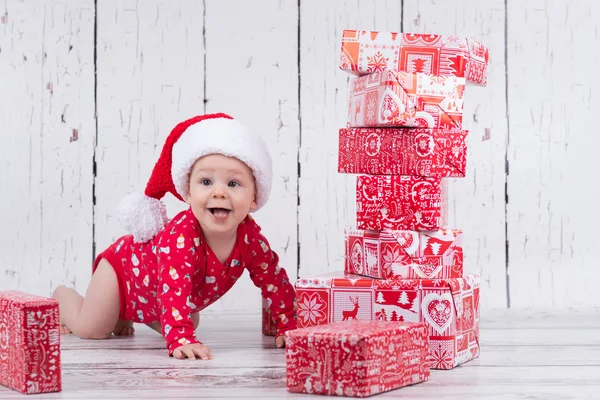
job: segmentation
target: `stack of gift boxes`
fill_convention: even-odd
[[[485,85],[489,49],[468,38],[441,35],[375,32],[347,30],[343,33],[340,69],[356,75],[351,82],[347,126],[339,130],[338,173],[356,174],[356,224],[345,230],[345,270],[296,280],[299,328],[355,320],[389,321],[426,325],[428,337],[428,364],[433,369],[450,369],[479,356],[479,275],[463,272],[462,230],[447,227],[447,179],[465,177],[468,131],[463,129],[462,114],[466,86],[473,84]]]

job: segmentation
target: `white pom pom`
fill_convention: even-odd
[[[117,209],[121,223],[126,230],[133,235],[134,242],[145,242],[153,238],[162,228],[168,221],[165,205],[159,200],[147,196],[141,193],[130,193],[122,200]]]

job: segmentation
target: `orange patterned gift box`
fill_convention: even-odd
[[[350,320],[374,320],[412,322],[424,322],[428,325],[429,345],[429,358],[432,369],[450,369],[479,356],[479,287],[480,277],[476,274],[466,274],[461,278],[424,280],[418,279],[376,279],[338,272],[298,279],[295,284],[297,295],[299,328]]]
[[[464,177],[466,173],[466,157],[467,151],[466,138],[469,131],[456,129],[396,128],[343,128],[339,130],[338,153],[338,172],[342,173],[384,175],[410,175],[430,177]]]
[[[0,384],[20,392],[28,394],[55,392],[61,391],[61,369],[60,346],[59,317],[58,302],[52,299],[31,295],[16,291],[0,292]]]
[[[417,323],[397,323],[377,321],[350,321],[342,323],[335,323],[294,330],[286,332],[286,381],[288,390],[292,392],[359,397],[365,397],[429,380],[430,370],[428,359],[428,336],[426,324]]]
[[[462,119],[465,84],[465,79],[453,76],[430,75],[418,73],[391,71],[387,70],[353,78],[349,99],[348,127],[381,127],[390,126],[433,128],[462,128]]]
[[[386,230],[378,231],[357,229],[353,227],[345,227],[345,272],[377,278],[433,279],[446,278],[459,278],[463,276],[463,262],[462,231],[458,229],[447,229],[423,232],[406,230]]]
[[[447,223],[447,183],[445,179],[429,177],[398,175],[358,175],[356,185],[356,225],[358,229],[381,230],[385,229],[400,230],[418,230],[427,231],[445,228]]]
[[[487,85],[487,68],[489,57],[489,50],[481,44],[469,38],[445,35],[366,31],[356,30],[344,30],[342,38],[342,45],[340,59],[340,69],[355,74],[367,74],[384,70],[414,72],[419,72],[431,75],[454,76],[463,77],[472,82],[483,85]]]

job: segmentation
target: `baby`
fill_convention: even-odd
[[[133,322],[144,323],[156,330],[164,336],[169,355],[181,359],[211,359],[210,350],[196,338],[195,333],[199,321],[198,312],[212,304],[227,292],[247,269],[254,284],[259,287],[277,321],[276,346],[284,347],[284,332],[296,328],[296,309],[295,292],[284,269],[280,268],[278,255],[271,249],[259,226],[249,214],[260,209],[269,197],[272,180],[272,160],[264,142],[246,127],[226,114],[210,114],[192,118],[178,124],[167,138],[143,195],[139,193],[129,194],[118,208],[129,234],[118,239],[94,260],[92,278],[84,298],[68,287],[58,287],[52,296],[58,300],[62,333],[72,333],[82,338],[103,339],[112,335],[133,335]],[[159,200],[168,192],[188,204],[189,208],[168,221],[164,204]]]

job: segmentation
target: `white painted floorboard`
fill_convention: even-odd
[[[285,386],[285,350],[275,348],[273,338],[260,335],[260,315],[221,315],[207,312],[202,315],[199,338],[211,348],[214,359],[210,361],[177,360],[167,357],[161,336],[139,325],[133,338],[118,338],[102,341],[88,341],[69,336],[62,336],[63,392],[41,395],[42,399],[172,398],[285,398],[310,396],[287,393]],[[600,399],[600,311],[573,312],[566,314],[504,310],[482,314],[481,337],[481,358],[449,371],[432,371],[429,382],[381,394],[376,398],[422,399]],[[0,400],[26,397],[0,386]]]

